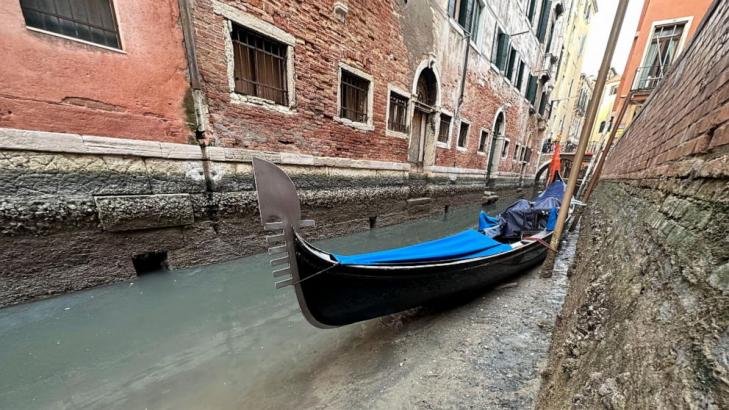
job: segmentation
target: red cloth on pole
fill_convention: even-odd
[[[556,143],[549,169],[547,184],[548,185],[555,180],[556,176],[559,171],[561,167],[560,158],[560,144]]]

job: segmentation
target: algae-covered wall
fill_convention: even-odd
[[[548,368],[545,374],[538,404],[539,408],[729,408],[729,74],[729,1],[715,1],[692,43],[668,74],[608,158],[603,179],[593,195],[582,220],[577,260],[571,274],[568,296],[555,332]]]

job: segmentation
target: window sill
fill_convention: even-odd
[[[271,100],[235,93],[237,92],[230,92],[230,103],[238,105],[247,105],[262,108],[267,110],[290,115],[294,114],[297,112],[290,107],[277,104]]]
[[[462,147],[458,146],[457,149],[457,151],[462,152],[466,152],[469,150],[465,147]]]
[[[483,151],[477,151],[477,155],[483,156],[485,157],[486,155],[487,154]]]
[[[406,139],[409,138],[409,134],[401,132],[388,129],[386,129],[385,134],[386,136],[400,138]]]
[[[96,43],[73,37],[50,31],[45,30],[38,28],[30,26],[25,26],[28,30],[64,39],[87,45],[100,48],[106,50],[121,54],[127,54],[124,50],[116,48],[103,45]]]
[[[337,122],[361,131],[374,131],[374,125],[368,123],[354,122],[354,121],[336,116],[332,119]]]
[[[439,148],[446,149],[450,149],[450,145],[449,143],[437,142],[436,143],[436,147]]]

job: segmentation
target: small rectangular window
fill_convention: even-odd
[[[394,92],[390,92],[389,110],[388,117],[388,129],[398,132],[405,133],[407,132],[406,120],[407,114],[408,98]]]
[[[505,33],[499,28],[498,28],[495,42],[493,55],[494,63],[498,68],[503,73],[506,69],[509,56],[509,36]]]
[[[604,131],[606,123],[606,121],[601,121],[601,123],[600,123],[598,132],[601,133]]]
[[[287,49],[286,45],[234,24],[232,29],[231,36],[233,45],[235,92],[241,94],[253,96],[272,101],[281,105],[288,105],[287,76]]]
[[[467,141],[467,137],[470,125],[468,123],[462,122],[461,123],[461,124],[459,132],[458,142],[458,147],[465,148],[466,146]]]
[[[515,83],[516,88],[520,90],[522,89],[523,84],[523,80],[525,68],[525,64],[522,60],[519,64],[519,68],[517,73],[517,77]]]
[[[488,133],[484,130],[481,131],[481,132],[478,149],[479,152],[485,152],[487,140],[488,138]]]
[[[532,22],[534,17],[536,6],[536,0],[528,0],[528,4],[526,12],[526,15],[529,21]]]
[[[448,143],[449,137],[449,132],[451,121],[451,117],[445,114],[441,113],[440,118],[440,125],[438,137],[438,142],[444,143]]]
[[[509,140],[504,139],[503,142],[501,154],[501,157],[502,159],[507,157],[508,156],[509,148]]]
[[[510,51],[507,67],[506,71],[505,76],[511,80],[512,80],[514,73],[514,69],[517,58],[517,51],[513,48],[511,48]]]
[[[20,4],[27,26],[71,37],[112,48],[121,49],[120,38],[112,0],[21,0]]]
[[[529,74],[529,79],[527,84],[526,97],[533,107],[535,105],[538,85],[537,82],[537,77]]]
[[[521,148],[521,146],[518,142],[515,146],[515,149],[513,155],[512,160],[517,160],[520,154]]]
[[[340,117],[348,119],[354,122],[366,123],[368,119],[368,98],[370,83],[368,80],[342,69],[341,74],[340,94],[341,98],[340,105]]]

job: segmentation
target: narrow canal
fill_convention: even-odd
[[[539,279],[534,271],[515,279],[519,286],[494,290],[460,307],[428,308],[332,330],[318,330],[307,324],[299,312],[292,288],[275,291],[266,255],[257,255],[228,263],[150,275],[128,282],[0,310],[0,409],[126,408],[148,409],[221,408],[433,408],[471,403],[477,407],[530,407],[538,386],[538,368],[545,359],[552,323],[564,295],[564,272],[549,280]],[[358,253],[436,238],[475,225],[478,207],[461,207],[441,216],[320,242],[319,247],[341,253]],[[504,196],[491,208],[499,210],[517,197],[513,194]]]

